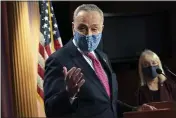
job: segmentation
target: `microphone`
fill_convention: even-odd
[[[168,67],[164,65],[164,68],[171,74],[176,77],[176,73],[175,75]]]
[[[157,74],[161,74],[165,76],[167,78],[165,74],[164,74],[160,68],[157,68],[156,70]]]
[[[167,76],[162,72],[163,71],[159,68],[156,69],[157,74],[161,74],[165,76],[167,79]],[[163,86],[163,81],[162,83],[160,79],[159,79],[161,83],[161,86]]]
[[[166,78],[171,80],[175,82],[176,82],[174,79],[170,78],[169,78],[164,74],[160,68],[157,68],[156,70],[157,74],[161,74],[165,76]]]
[[[156,69],[157,74],[163,74],[161,69],[159,68]]]

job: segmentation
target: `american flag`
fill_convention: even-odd
[[[50,55],[55,51],[62,47],[62,43],[60,35],[58,28],[57,22],[55,17],[54,12],[52,5],[53,4],[49,1],[41,1],[39,2],[40,14],[40,40],[39,44],[38,63],[38,68],[37,85],[37,90],[39,97],[44,98],[43,86],[44,72],[45,61],[48,57]]]

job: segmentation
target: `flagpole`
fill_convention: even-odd
[[[55,50],[54,45],[53,35],[53,31],[52,33],[53,30],[52,25],[51,13],[51,11],[50,7],[51,9],[50,1],[48,0],[48,6],[49,4],[48,9],[49,13],[49,17],[50,23],[49,21],[50,25],[50,29],[51,33],[50,31],[51,43],[51,48],[52,54]]]

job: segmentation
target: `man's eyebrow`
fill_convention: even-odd
[[[78,26],[87,26],[87,25],[82,23]]]
[[[78,27],[83,27],[81,26],[88,27],[90,26],[86,25],[88,24],[80,23]],[[90,27],[99,27],[99,24],[92,24]]]
[[[90,26],[99,26],[99,24],[93,24]]]

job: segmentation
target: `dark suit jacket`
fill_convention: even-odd
[[[159,91],[158,97],[159,99],[158,100],[154,100],[153,97],[152,93],[151,95],[151,90],[149,89],[147,85],[146,85],[139,87],[137,94],[137,101],[138,105],[141,105],[145,103],[155,102],[170,101],[176,101],[176,82],[173,81],[175,78],[172,80],[173,79],[169,79],[171,78],[167,76],[168,79],[164,81],[163,85],[161,86],[159,83],[159,89],[158,93]]]
[[[118,93],[116,76],[113,72],[107,57],[105,54],[100,51],[96,50],[95,52],[99,59],[109,79],[110,86],[111,92],[111,98],[109,98],[103,86],[100,82],[94,71],[86,61],[81,54],[74,45],[72,41],[68,43],[62,48],[54,53],[47,59],[45,67],[44,86],[44,94],[45,110],[47,117],[64,117],[87,118],[117,118],[118,105],[117,101],[118,97],[117,95]],[[77,100],[76,98],[72,105],[69,100],[68,93],[65,89],[65,85],[63,71],[63,66],[66,66],[68,70],[72,68],[72,67],[76,67],[81,68],[84,75],[85,82],[77,96]],[[126,111],[128,111],[132,110],[132,108],[121,104],[118,106],[122,106],[124,107]]]

